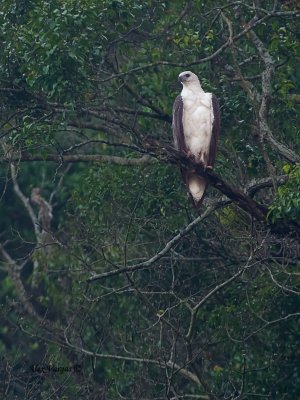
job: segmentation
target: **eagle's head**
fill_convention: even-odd
[[[199,83],[199,80],[197,76],[193,72],[189,71],[183,71],[185,72],[181,72],[178,77],[179,82],[180,82],[184,85],[188,84],[187,85],[195,83]]]

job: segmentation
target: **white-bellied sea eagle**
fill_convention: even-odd
[[[204,92],[196,75],[190,71],[185,71],[179,74],[179,80],[183,86],[181,94],[176,97],[173,107],[173,131],[174,145],[177,150],[183,152],[188,157],[207,168],[213,168],[215,161],[217,147],[217,143],[220,132],[220,114],[218,100],[214,94]],[[182,168],[182,173],[183,179],[187,187],[194,205],[198,209],[202,202],[208,184],[207,179],[196,174],[194,169],[189,170]]]

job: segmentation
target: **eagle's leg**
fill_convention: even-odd
[[[203,169],[206,170],[212,170],[213,168],[213,166],[208,165],[208,155],[207,153],[203,151],[203,152],[201,151],[198,156],[197,160],[198,164],[202,165]]]
[[[189,150],[188,149],[185,153],[187,158],[192,159],[190,160],[195,161],[195,155]]]
[[[208,157],[206,153],[207,152],[201,151],[199,154],[197,159],[198,163],[202,165],[205,170],[207,167]]]
[[[195,154],[190,151],[191,150],[186,150],[185,153],[186,157],[191,160],[191,161],[195,163],[199,163],[199,161]],[[196,171],[197,170],[193,169],[192,168],[191,173],[196,173]]]

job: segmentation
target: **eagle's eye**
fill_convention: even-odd
[[[190,78],[190,74],[189,74],[184,75],[188,78],[189,76]]]

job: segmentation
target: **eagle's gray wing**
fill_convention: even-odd
[[[212,107],[213,117],[212,132],[210,146],[208,158],[208,166],[209,166],[213,167],[215,162],[217,147],[217,143],[219,138],[220,132],[220,110],[218,101],[217,97],[213,94],[212,95]]]
[[[178,95],[175,100],[174,102],[173,109],[173,116],[172,123],[173,133],[174,147],[179,151],[186,152],[186,148],[184,136],[183,123],[183,101],[181,95]]]

